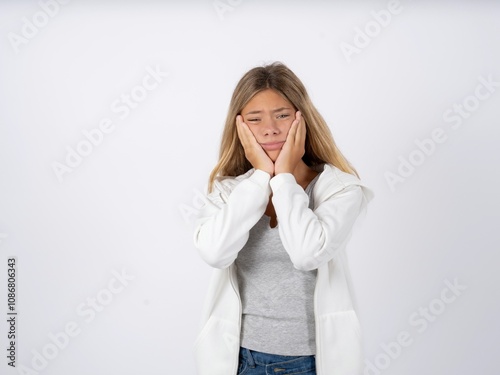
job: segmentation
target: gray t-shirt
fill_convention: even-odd
[[[316,350],[315,338],[314,293],[317,270],[302,271],[295,268],[282,244],[278,230],[279,224],[274,228],[270,228],[270,218],[264,214],[250,231],[248,241],[240,251],[235,262],[237,275],[242,303],[242,315],[241,346],[253,350],[271,354],[297,356],[315,354]],[[309,197],[309,208],[313,208],[312,190],[319,176],[319,173],[309,184],[305,190]]]

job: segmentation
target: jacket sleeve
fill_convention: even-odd
[[[365,201],[362,186],[354,184],[348,185],[331,194],[323,202],[316,202],[314,211],[309,208],[309,197],[302,187],[296,183],[294,176],[288,173],[275,175],[270,183],[273,193],[272,201],[277,215],[280,238],[293,263],[295,268],[306,271],[316,269],[333,258],[344,243],[349,237],[352,228],[357,218],[365,206]]]
[[[202,207],[200,207],[194,223],[194,244],[203,260],[214,268],[225,268],[231,265],[236,258],[238,253],[248,240],[250,230],[264,214],[271,192],[269,185],[270,175],[264,171],[256,169],[249,177],[237,183],[228,196],[224,194],[223,187],[218,184],[212,193],[207,196]]]

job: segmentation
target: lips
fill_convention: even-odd
[[[283,141],[281,142],[274,142],[262,143],[261,145],[266,151],[270,151],[277,150],[281,149],[283,145],[285,142]]]

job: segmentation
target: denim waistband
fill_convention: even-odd
[[[240,355],[247,360],[249,367],[255,367],[255,365],[259,365],[263,366],[270,365],[278,365],[281,367],[289,365],[292,366],[297,366],[298,363],[306,365],[315,364],[315,355],[295,356],[290,356],[270,354],[252,350],[246,348],[240,347]]]

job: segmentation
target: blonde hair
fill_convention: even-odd
[[[303,84],[293,72],[281,62],[274,63],[251,69],[241,78],[233,92],[222,136],[219,154],[219,160],[209,176],[208,190],[212,191],[214,181],[217,177],[228,176],[238,176],[253,168],[245,156],[244,150],[237,133],[236,124],[236,117],[253,97],[258,93],[267,89],[274,90],[291,103],[295,108],[301,112],[306,124],[305,154],[302,159],[309,167],[325,163],[331,164],[348,173],[354,174],[359,178],[357,171],[343,155],[336,145],[330,130],[324,119],[313,105]]]

